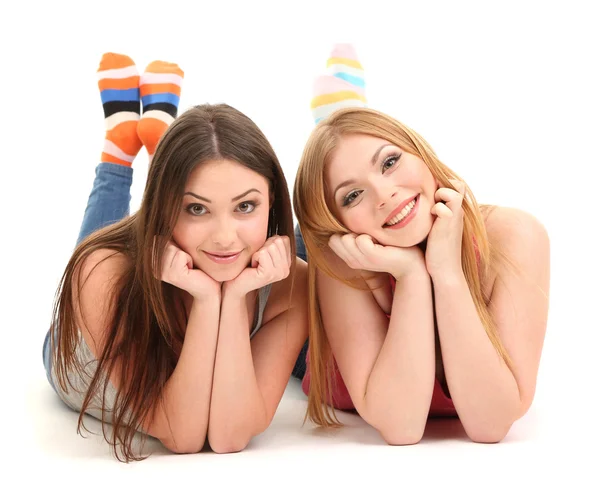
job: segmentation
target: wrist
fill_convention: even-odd
[[[193,303],[194,305],[198,305],[204,308],[209,307],[216,307],[221,308],[221,294],[217,294],[207,295],[206,294],[200,295],[196,295],[192,295]]]
[[[235,281],[228,281],[223,283],[222,294],[223,300],[227,299],[228,300],[241,300],[245,298],[249,291],[245,291],[235,284]]]
[[[466,280],[462,268],[447,268],[434,271],[430,274],[433,284],[439,286],[448,286],[460,284]]]
[[[209,304],[216,303],[220,304],[222,297],[222,291],[220,286],[216,290],[210,291],[203,291],[189,294],[192,295],[194,301],[203,304]]]
[[[424,263],[417,262],[409,268],[405,268],[401,270],[391,271],[390,273],[397,281],[404,280],[408,278],[412,280],[419,279],[427,278],[429,281],[429,274],[426,267]]]

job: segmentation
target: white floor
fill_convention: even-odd
[[[10,422],[21,432],[2,448],[9,451],[3,462],[13,463],[20,468],[73,476],[77,474],[99,476],[137,472],[145,476],[184,472],[204,476],[210,472],[251,476],[360,476],[385,472],[398,477],[410,472],[423,476],[438,474],[456,476],[528,476],[540,472],[574,472],[576,476],[598,476],[593,456],[599,444],[597,437],[598,419],[584,406],[579,393],[564,393],[569,384],[556,380],[540,384],[536,401],[529,413],[515,424],[504,441],[494,445],[475,444],[469,441],[458,420],[437,420],[429,422],[424,439],[418,445],[403,447],[388,447],[376,432],[355,415],[346,413],[340,415],[346,426],[336,431],[325,432],[302,422],[306,400],[296,379],[291,380],[272,424],[266,432],[254,439],[245,451],[231,455],[219,455],[209,452],[185,456],[172,455],[154,440],[146,447],[152,454],[147,460],[127,465],[119,463],[112,456],[109,447],[100,437],[100,423],[93,418],[87,419],[88,429],[93,433],[84,438],[76,434],[77,415],[62,404],[48,385],[42,372],[40,359],[36,372],[29,375],[25,385],[23,401],[7,410]]]

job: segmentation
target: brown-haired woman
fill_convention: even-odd
[[[252,437],[265,430],[273,418],[300,349],[307,336],[306,263],[296,259],[291,206],[286,181],[276,155],[262,132],[247,116],[225,104],[195,106],[176,118],[183,72],[173,63],[153,62],[140,77],[129,56],[105,53],[99,68],[100,87],[107,126],[105,146],[87,206],[77,246],[67,266],[58,291],[53,320],[44,344],[44,362],[50,383],[63,401],[79,413],[79,428],[86,413],[114,426],[103,434],[119,458],[128,461],[142,457],[132,444],[137,431],[158,438],[168,449],[182,454],[200,451],[207,440],[215,452],[241,451]],[[144,143],[152,160],[140,209],[129,216],[131,162]]]

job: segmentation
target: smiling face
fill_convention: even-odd
[[[180,248],[192,257],[195,266],[219,282],[231,280],[238,276],[248,265],[253,254],[264,245],[267,237],[270,203],[270,194],[268,181],[264,177],[232,160],[211,160],[196,167],[190,175],[185,185],[183,203],[173,234],[173,239]]]
[[[381,138],[362,134],[342,136],[326,167],[325,181],[328,194],[327,199],[333,212],[346,228],[357,234],[368,234],[381,244],[400,247],[409,247],[421,243],[431,231],[434,219],[431,210],[435,203],[434,197],[437,187],[437,182],[425,163],[418,157],[409,153]]]

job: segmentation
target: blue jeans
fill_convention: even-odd
[[[308,349],[308,345],[309,341],[307,340],[302,348],[300,353],[295,364],[294,368],[291,375],[301,380],[304,376],[306,371],[306,356]],[[305,245],[299,228],[297,225],[295,228],[296,256],[307,262],[307,257]]]
[[[130,192],[133,176],[133,168],[111,163],[101,162],[96,168],[96,175],[86,208],[76,244],[78,244],[90,234],[103,227],[114,223],[129,215],[129,206],[131,197]],[[50,335],[50,329],[46,335],[43,345],[43,362],[48,380],[52,387],[57,390],[51,378],[52,358]]]

